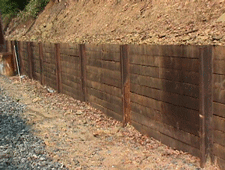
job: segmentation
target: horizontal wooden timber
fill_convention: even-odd
[[[214,61],[217,60],[225,60],[225,54],[224,56],[225,52],[225,47],[223,46],[212,46],[213,50],[213,57]]]
[[[75,83],[81,84],[81,80],[80,76],[76,76],[72,74],[68,74],[63,72],[61,73],[62,79],[66,79],[71,81]]]
[[[86,54],[87,60],[94,59],[99,59],[103,60],[110,61],[120,62],[120,53],[111,52],[111,53],[102,52],[100,51],[101,52],[96,52],[86,51]]]
[[[82,96],[83,95],[81,90],[81,86],[80,88],[73,87],[66,84],[62,83],[62,89],[66,90],[70,92],[79,96]],[[76,85],[79,87],[79,84]]]
[[[70,68],[62,67],[62,71],[61,69],[63,75],[63,73],[65,74],[74,75],[72,76],[80,77],[81,73],[80,69],[79,71],[78,71],[73,68]]]
[[[96,52],[100,52],[102,49],[102,44],[85,44],[85,49],[88,53],[88,51]]]
[[[159,67],[159,57],[154,56],[138,55],[129,55],[130,63],[135,64],[146,66],[150,66]]]
[[[224,118],[214,115],[213,118],[214,125],[214,129],[217,130],[224,132],[225,132],[225,118]]]
[[[138,113],[151,119],[152,120],[158,121],[162,121],[162,113],[158,110],[143,106],[139,104],[132,102],[131,103],[131,111]]]
[[[90,59],[87,61],[87,65],[93,66],[97,67],[111,70],[116,71],[120,71],[120,63],[118,62],[110,61],[95,59]]]
[[[114,71],[106,69],[96,67],[90,66],[86,66],[86,68],[87,72],[91,72],[99,75],[105,77],[112,78],[117,80],[121,80],[121,73],[118,71]]]
[[[73,63],[80,63],[80,59],[79,56],[72,56],[61,54],[60,57],[61,61],[65,61]]]
[[[68,43],[61,43],[60,46],[60,54],[75,56],[79,56],[79,46],[78,44]]]
[[[130,54],[146,55],[153,56],[167,56],[192,58],[199,58],[200,54],[200,51],[198,46],[192,46],[174,45],[136,45],[129,45],[130,49]]]
[[[144,115],[147,119],[147,116],[149,119],[155,119],[156,116],[158,116],[157,118],[158,120],[176,128],[181,129],[188,132],[198,136],[199,124],[199,113],[196,111],[180,107],[175,106],[170,104],[164,103],[162,103],[162,109],[160,113],[158,115],[150,112],[151,113],[144,113],[145,111],[145,109],[134,112],[136,113],[140,116]],[[150,117],[147,115],[151,115],[152,113],[152,118],[149,118]],[[133,106],[133,101],[132,104]]]
[[[114,112],[110,110],[105,108],[102,106],[92,102],[91,105],[97,109],[101,110],[102,112],[108,116],[113,118],[117,120],[122,122],[123,119],[121,115]]]
[[[217,103],[218,102],[213,102],[213,114],[218,116],[223,117],[225,118],[225,104]]]
[[[146,87],[136,86],[135,88],[135,85],[131,84],[131,92],[140,96],[140,97],[142,96],[146,98],[147,98],[151,97],[152,99],[159,100],[173,104],[179,106],[181,106],[196,110],[199,110],[199,99],[188,96],[186,96],[169,92],[155,89],[150,88]],[[139,99],[142,100],[144,99]]]
[[[142,115],[140,115],[134,112],[132,112],[131,116],[131,120],[143,125],[154,130],[171,137],[177,140],[179,140],[187,144],[199,149],[200,147],[200,138],[197,136],[187,132],[186,130],[180,129],[177,128],[167,124],[157,121],[151,119]]]
[[[122,107],[117,105],[114,105],[104,100],[102,100],[94,96],[90,95],[88,95],[88,101],[91,103],[95,103],[102,106],[103,107],[110,110],[115,112],[116,113],[121,115],[122,117]]]
[[[199,87],[196,85],[189,84],[185,83],[176,82],[163,79],[153,79],[149,78],[146,80],[144,80],[144,77],[143,77],[135,75],[135,76],[131,75],[131,89],[133,88],[134,93],[136,91],[138,92],[142,91],[142,93],[146,92],[150,90],[150,92],[152,88],[157,89],[158,89],[164,92],[168,92],[182,95],[189,96],[195,98],[199,98]],[[147,84],[146,81],[148,81],[149,79],[152,83]],[[142,80],[141,79],[145,82],[139,82],[141,83],[137,82]],[[134,76],[135,77],[136,77],[136,82],[135,80]],[[158,83],[158,87],[156,86]],[[139,77],[140,77],[140,79],[138,79]],[[154,81],[151,81],[152,80]]]
[[[137,130],[143,134],[147,135],[154,138],[171,147],[174,149],[176,149],[188,152],[195,156],[199,157],[200,155],[200,150],[187,144],[178,140],[161,133],[158,131],[152,129],[136,122],[134,121],[131,122],[131,123]]]
[[[90,87],[104,92],[118,97],[122,97],[121,91],[122,90],[116,87],[111,86],[97,82],[92,81],[88,80],[87,81],[86,83],[87,87]]]
[[[220,74],[225,74],[225,69],[224,64],[225,66],[225,60],[214,60],[213,63],[213,73]]]
[[[137,103],[143,106],[144,106],[157,110],[161,111],[161,101],[157,100],[147,97],[142,96],[134,93],[131,93],[131,102]]]
[[[64,84],[73,88],[78,89],[76,90],[81,90],[81,84],[76,83],[67,79],[62,78],[62,84]]]
[[[45,53],[46,52],[50,53],[54,53],[55,49],[55,44],[53,43],[43,43],[43,52]]]
[[[199,70],[199,66],[200,62],[199,59],[185,58],[168,57],[158,57],[159,67],[162,68],[172,69],[184,71],[190,71],[197,72],[198,74]]]
[[[115,87],[120,88],[121,88],[121,80],[114,79],[110,77],[107,75],[101,75],[91,72],[90,73],[87,69],[87,80],[91,80],[92,81],[101,83]]]
[[[199,112],[195,110],[190,109],[179,106],[174,105],[150,98],[142,96],[132,93],[131,94],[131,102],[139,104],[139,105],[143,106],[160,111],[161,113],[170,114],[175,114],[171,116],[178,116],[182,118],[180,119],[185,119],[190,121],[195,124],[198,124],[199,118]]]
[[[214,137],[213,135],[213,139],[214,143],[216,143],[224,147],[225,147],[225,132],[220,131],[218,130],[214,130],[213,133]]]
[[[194,72],[190,71],[177,70],[171,69],[159,68],[159,78],[164,79],[175,81],[179,82],[192,84],[197,85],[199,85],[199,73]]]
[[[72,97],[77,100],[82,100],[83,97],[79,94],[79,92],[72,91],[72,93],[70,89],[69,91],[68,89],[64,87],[63,89],[62,87],[62,93]],[[64,85],[63,84],[63,86],[64,86]]]
[[[62,59],[61,63],[61,67],[69,68],[73,69],[72,68],[76,70],[80,70],[81,68],[79,63],[70,62],[68,61],[63,61]]]
[[[91,88],[87,88],[87,90],[88,94],[96,97],[102,100],[106,100],[104,101],[111,103],[113,105],[117,105],[122,107],[122,102],[121,98],[111,95],[95,89]]]
[[[223,158],[221,159],[225,159],[225,147],[220,145],[216,143],[214,143],[213,146],[213,154],[217,156],[218,157]]]
[[[53,53],[43,53],[43,61],[46,62],[55,63],[55,54]]]
[[[43,72],[45,72],[47,74],[51,74],[55,75],[56,74],[56,70],[54,68],[48,67],[50,65],[45,65],[44,69],[43,67]]]
[[[140,65],[130,64],[130,70],[131,74],[136,74],[146,76],[157,78],[159,78],[159,72],[160,68],[156,67],[146,66]]]

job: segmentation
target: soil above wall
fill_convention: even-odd
[[[201,45],[205,44],[218,45],[225,45],[225,25],[224,18],[220,18],[225,11],[225,4],[224,0],[200,0],[196,1],[192,0],[187,1],[177,0],[163,0],[153,1],[147,0],[143,1],[113,0],[93,0],[85,1],[61,0],[63,1],[48,4],[43,12],[38,16],[36,20],[32,20],[15,27],[16,23],[20,21],[15,18],[11,23],[6,32],[6,39],[11,40],[53,42],[64,42],[106,44],[108,43],[113,44],[196,44]]]

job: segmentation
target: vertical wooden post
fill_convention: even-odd
[[[32,79],[33,77],[33,68],[32,57],[33,59],[32,54],[31,47],[32,43],[31,42],[27,42],[27,46],[28,60],[29,70],[28,68],[29,72],[28,75],[29,73],[29,78]]]
[[[81,71],[81,79],[82,87],[83,97],[83,101],[87,101],[87,97],[86,82],[86,58],[85,49],[85,45],[83,44],[79,44],[80,61]]]
[[[131,110],[130,101],[130,71],[129,60],[128,49],[128,45],[121,45],[120,48],[121,71],[122,87],[122,94],[123,112],[123,124],[124,126],[128,123],[130,122],[130,114]]]
[[[200,109],[199,107],[200,125],[200,142],[201,140],[200,146],[201,156],[201,160],[200,164],[202,168],[204,167],[208,157],[209,157],[212,151],[212,129],[212,115],[213,117],[212,106],[213,101],[212,94],[212,47],[210,46],[202,46],[204,47],[200,48],[201,52],[200,59],[200,94],[199,103]]]
[[[60,54],[60,44],[56,43],[58,44],[55,44],[55,51],[56,65],[56,77],[57,87],[57,91],[59,94],[62,90],[61,87],[62,89],[61,78],[61,69]]]
[[[40,81],[42,85],[44,84],[44,80],[43,67],[43,47],[41,42],[39,42],[39,55],[40,69]]]
[[[14,41],[10,41],[11,50],[13,57],[13,72],[16,73],[17,71],[16,60],[15,56],[16,58],[14,48],[15,42]]]

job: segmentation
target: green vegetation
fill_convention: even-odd
[[[37,15],[42,11],[49,1],[50,0],[27,0],[23,1],[7,0],[0,0],[0,9],[2,14],[3,20],[3,21],[6,25],[10,22],[13,17],[19,17],[22,22],[27,20],[29,18],[36,18]]]

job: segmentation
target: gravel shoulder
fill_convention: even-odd
[[[0,154],[0,168],[5,167],[10,163],[11,169],[19,168],[24,165],[26,169],[44,169],[39,166],[49,169],[103,169],[115,169],[122,170],[131,169],[138,170],[143,169],[147,170],[154,169],[164,169],[195,170],[199,169],[199,159],[181,151],[174,150],[162,144],[158,141],[141,134],[129,125],[123,128],[121,123],[105,116],[102,112],[93,108],[89,104],[81,102],[63,94],[51,93],[48,87],[41,86],[38,82],[24,78],[20,84],[18,77],[13,77],[9,78],[0,76],[0,137],[0,153],[5,153],[8,157]],[[208,165],[205,169],[211,170],[218,169],[216,166]],[[35,150],[42,152],[38,155]]]

